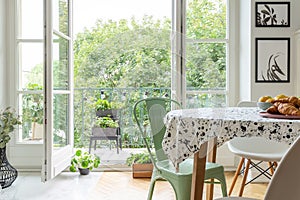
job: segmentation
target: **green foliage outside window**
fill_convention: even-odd
[[[84,108],[84,110],[74,113],[76,146],[83,146],[83,139],[89,137],[95,110],[90,105],[94,104],[94,99],[98,99],[100,92],[96,88],[105,88],[111,91],[106,97],[110,100],[125,103],[122,112],[122,133],[123,140],[133,143],[140,143],[132,119],[130,108],[139,99],[143,98],[145,93],[149,96],[164,96],[163,92],[146,88],[171,88],[171,19],[155,19],[151,16],[145,16],[142,20],[132,19],[128,20],[124,19],[117,21],[110,20],[104,21],[99,19],[93,28],[85,30],[77,35],[73,45],[74,57],[74,88],[93,88],[93,93],[88,90],[76,93],[74,97],[74,108]],[[225,90],[226,86],[226,45],[222,43],[187,43],[186,72],[187,88],[202,90],[217,89]],[[226,39],[226,6],[223,0],[187,0],[187,27],[186,38],[195,39]],[[66,77],[64,59],[60,61],[54,61],[54,81],[57,87],[64,86]],[[223,99],[224,96],[203,94],[199,94],[186,102],[193,102],[198,106],[205,106],[213,103],[214,99]],[[29,83],[35,83],[35,76],[33,72],[29,78]],[[124,89],[120,92],[117,88],[137,88],[135,92]],[[64,49],[64,44],[63,42],[59,49]],[[23,104],[26,110],[29,105]],[[85,113],[91,113],[91,118]],[[42,80],[39,80],[38,84],[42,84]],[[65,54],[59,56],[65,58]],[[169,93],[169,89],[165,93]],[[58,112],[57,116],[61,116]]]

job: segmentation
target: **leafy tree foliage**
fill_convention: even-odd
[[[98,20],[94,28],[90,30],[86,30],[82,33],[78,34],[74,45],[75,61],[75,87],[107,87],[111,88],[122,87],[170,87],[171,67],[170,61],[171,55],[170,33],[171,27],[170,19],[156,20],[150,16],[145,16],[140,22],[134,18],[130,20],[121,20],[117,22],[111,20],[107,21]],[[226,45],[222,43],[188,43],[187,46],[186,62],[187,68],[186,78],[188,87],[194,87],[203,89],[208,88],[222,88],[226,87]],[[194,0],[189,2],[187,12],[187,38],[196,39],[217,39],[226,37],[226,6],[223,0]]]
[[[74,45],[75,63],[75,87],[110,87],[114,88],[119,87],[151,87],[155,86],[159,87],[170,86],[170,73],[171,69],[170,62],[170,20],[155,20],[150,16],[145,16],[140,22],[133,18],[129,21],[125,20],[121,20],[118,22],[111,21],[105,22],[99,19],[96,25],[92,30],[85,30],[83,34],[78,34]]]
[[[187,86],[189,87],[205,89],[209,89],[226,88],[226,45],[223,43],[195,43],[187,43],[186,74]],[[187,11],[187,37],[191,39],[226,39],[226,5],[223,0],[194,0],[189,3]]]

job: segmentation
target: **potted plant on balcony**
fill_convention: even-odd
[[[117,115],[121,107],[121,104],[116,102],[109,102],[108,100],[102,99],[98,99],[93,105],[96,111],[96,116],[98,117],[111,116],[113,118],[117,118]]]
[[[117,120],[115,120],[108,115],[108,116],[101,117],[97,117],[96,122],[95,120],[94,126],[92,129],[93,136],[112,136],[116,135],[117,128],[119,127],[119,124]]]
[[[75,154],[71,160],[71,164],[70,168],[69,168],[71,172],[76,172],[78,169],[80,173],[82,175],[88,175],[91,170],[93,170],[93,168],[98,168],[98,167],[100,163],[100,158],[97,156],[81,149],[78,149],[75,153]]]
[[[23,117],[23,122],[26,122],[31,123],[31,129],[32,133],[31,138],[33,140],[38,139],[42,139],[43,137],[43,109],[43,101],[42,94],[36,93],[38,94],[29,94],[25,96],[24,96]],[[38,84],[33,83],[29,83],[27,86],[27,90],[42,90],[42,86]]]
[[[140,153],[134,153],[136,154],[131,153],[129,157],[127,158],[126,162],[128,166],[132,166],[132,172],[133,178],[151,178],[153,169],[153,164],[151,160],[150,156],[148,152],[142,152]],[[151,155],[154,157],[154,154]]]

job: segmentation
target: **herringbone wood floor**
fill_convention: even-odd
[[[133,179],[131,172],[104,172],[96,186],[91,194],[89,194],[89,200],[120,200],[118,199],[127,200],[142,200],[147,199],[148,190],[150,181],[150,179]],[[175,198],[174,192],[168,182],[164,181],[160,181],[156,183],[153,198],[153,200],[174,200]],[[253,183],[246,186],[244,192],[243,196],[247,197],[251,197],[259,199],[263,199],[267,187],[267,183]],[[226,172],[227,186],[229,189],[233,176],[234,172]],[[221,197],[221,193],[220,186],[216,184],[214,192],[214,198]],[[241,179],[240,177],[235,188],[233,192],[233,196],[237,195],[238,189]]]

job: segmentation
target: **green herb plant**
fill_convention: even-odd
[[[75,154],[71,160],[71,164],[70,168],[69,168],[71,172],[75,172],[79,169],[77,168],[86,169],[88,168],[90,171],[94,168],[97,168],[100,164],[100,159],[99,157],[84,150],[80,149],[78,149],[75,153]]]
[[[136,154],[131,153],[129,157],[126,160],[126,164],[129,166],[131,166],[133,163],[146,164],[152,163],[152,161],[148,152],[143,152],[139,153],[134,153]],[[154,154],[152,152],[152,156],[155,158]]]
[[[123,107],[123,104],[118,102],[109,102],[108,100],[102,99],[97,99],[97,100],[93,105],[93,106],[96,111],[114,109],[119,109]]]
[[[118,122],[117,120],[113,120],[111,117],[107,116],[108,117],[98,117],[95,121],[94,125],[95,127],[104,128],[118,128],[119,126]]]

